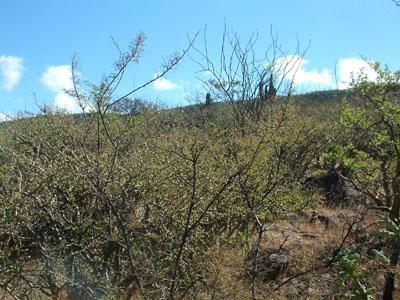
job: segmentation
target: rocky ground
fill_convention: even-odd
[[[278,222],[266,231],[262,242],[258,260],[257,271],[254,273],[254,256],[251,249],[248,253],[240,253],[229,247],[219,249],[212,254],[215,277],[214,288],[215,299],[280,299],[345,299],[346,290],[340,288],[338,278],[339,271],[332,262],[332,258],[339,248],[346,249],[353,247],[363,251],[365,258],[361,263],[360,268],[369,272],[363,282],[368,287],[376,288],[376,298],[380,299],[384,284],[384,271],[380,265],[371,263],[367,256],[372,255],[374,249],[381,250],[384,244],[379,236],[378,231],[380,224],[375,211],[366,211],[362,207],[334,208],[321,205],[313,209],[291,214],[289,220]],[[396,284],[399,289],[400,268],[398,266]],[[398,291],[395,299],[400,299],[400,295]]]

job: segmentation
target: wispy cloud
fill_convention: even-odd
[[[338,89],[344,89],[349,88],[353,77],[357,78],[356,77],[362,73],[366,76],[367,80],[372,81],[377,81],[378,75],[374,69],[370,66],[368,62],[362,59],[352,57],[354,58],[344,58],[339,60],[337,65],[338,73]]]
[[[179,85],[165,78],[160,78],[154,82],[153,85],[154,89],[161,91],[164,90],[174,90],[178,88],[179,86]],[[155,76],[157,76],[156,74]]]
[[[56,66],[49,66],[42,76],[41,81],[44,86],[54,92],[58,94],[54,97],[53,106],[58,109],[64,110],[68,112],[77,112],[81,110],[76,100],[65,92],[73,88],[72,71],[70,65],[60,65]]]
[[[19,82],[22,76],[23,70],[24,69],[23,64],[23,59],[19,57],[0,55],[0,71],[3,77],[2,84],[2,88],[7,91],[12,91]]]

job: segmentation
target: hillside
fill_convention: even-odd
[[[384,153],[377,154],[373,144],[369,144],[357,119],[359,106],[353,101],[344,105],[342,99],[350,95],[348,91],[328,91],[296,96],[290,101],[278,98],[273,102],[242,104],[223,102],[165,110],[148,109],[138,114],[126,114],[93,112],[84,116],[50,112],[35,118],[23,118],[2,124],[0,139],[1,184],[0,189],[1,212],[0,241],[0,294],[7,298],[22,298],[95,299],[122,298],[129,299],[188,298],[195,299],[322,299],[374,295],[378,297],[384,292],[388,274],[392,274],[398,285],[399,267],[390,267],[393,236],[399,233],[395,221],[381,221],[391,208],[385,199],[385,186],[381,189],[379,182],[391,182],[394,160],[385,159]],[[260,115],[244,110],[264,105]],[[382,140],[382,147],[390,153],[390,144]],[[380,127],[375,129],[381,140],[383,132]],[[385,236],[378,233],[383,229],[390,233]],[[371,118],[374,111],[366,106]]]

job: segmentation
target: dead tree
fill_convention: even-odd
[[[207,79],[204,80],[204,84],[211,90],[213,95],[222,101],[228,103],[233,113],[234,120],[241,127],[249,119],[257,121],[261,119],[266,109],[265,102],[265,98],[274,99],[278,91],[281,95],[289,94],[292,87],[293,78],[290,78],[292,73],[289,71],[296,62],[304,56],[305,51],[300,51],[299,46],[293,51],[295,55],[289,55],[281,49],[278,44],[275,36],[271,36],[271,44],[267,46],[267,49],[263,57],[257,57],[255,51],[258,37],[255,33],[244,44],[236,33],[229,34],[225,29],[222,38],[222,45],[219,59],[212,58],[207,48],[206,35],[204,38],[204,49],[193,47],[194,51],[198,53],[198,57],[191,57],[194,62],[197,63],[200,68],[199,72],[203,72],[207,74]],[[269,74],[270,76],[269,85],[265,80]]]

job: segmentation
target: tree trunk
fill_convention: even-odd
[[[397,160],[396,167],[392,182],[392,206],[390,211],[390,215],[391,219],[395,222],[399,218],[400,204],[400,157],[398,157]]]
[[[390,214],[391,219],[395,220],[396,218],[397,220],[399,219],[400,205],[400,194],[398,197],[394,197],[394,199],[393,204],[391,209]]]
[[[400,207],[400,161],[398,158],[395,171],[395,175],[393,179],[392,186],[393,197],[392,200],[392,206],[390,212],[390,218],[396,223],[398,222]],[[392,300],[394,291],[395,275],[394,271],[390,271],[386,273],[386,279],[383,297],[382,300]],[[400,237],[396,237],[392,242],[391,249],[390,264],[391,268],[395,269],[398,263],[400,254]]]
[[[390,271],[386,273],[386,279],[383,297],[381,298],[384,300],[393,300],[394,295],[393,295],[395,290],[394,287],[395,279],[395,275],[394,271]],[[390,266],[394,269],[397,265],[399,260],[400,252],[400,237],[398,237],[393,241],[391,249],[392,253],[390,259]]]

